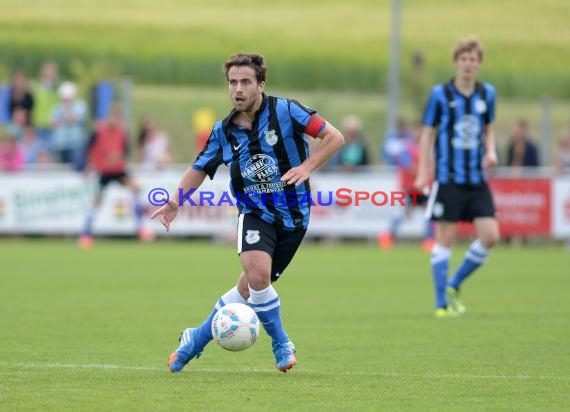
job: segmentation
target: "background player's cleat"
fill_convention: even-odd
[[[88,235],[81,235],[78,240],[78,244],[81,249],[89,249],[91,248],[93,244],[93,240],[92,236]]]
[[[451,286],[446,287],[446,293],[447,301],[449,302],[450,306],[457,315],[462,315],[466,313],[466,309],[465,305],[461,302],[459,291]]]
[[[455,317],[459,315],[450,307],[440,307],[442,308],[437,308],[434,313],[435,317],[438,318],[446,318]]]
[[[297,362],[295,355],[296,352],[294,344],[290,340],[283,342],[273,342],[272,347],[276,362],[276,366],[281,372],[285,372],[293,367]]]
[[[435,240],[431,238],[427,238],[422,241],[422,249],[425,251],[429,253],[431,253],[433,248],[435,244]]]
[[[378,235],[377,239],[378,247],[381,249],[385,250],[389,250],[393,248],[394,244],[393,238],[391,234],[389,233],[382,233]]]
[[[170,355],[168,359],[168,363],[169,369],[173,373],[181,371],[187,363],[194,358],[199,358],[201,354],[203,349],[197,350],[194,344],[195,341],[194,336],[197,330],[196,328],[190,328],[185,330],[182,334],[180,338],[181,343],[177,350]],[[188,330],[187,336],[188,337],[184,339],[185,343],[182,343],[184,335]]]
[[[152,242],[154,241],[156,237],[154,232],[148,228],[144,227],[141,227],[138,231],[138,239],[144,242]]]

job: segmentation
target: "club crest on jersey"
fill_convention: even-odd
[[[278,136],[275,130],[267,130],[269,131],[265,131],[265,139],[268,144],[272,146],[273,146],[277,143],[278,139]]]
[[[468,150],[473,149],[479,146],[479,135],[481,131],[481,126],[478,118],[472,115],[464,115],[455,125],[454,127],[456,135],[452,140],[452,145],[458,149]]]
[[[250,244],[254,244],[260,241],[260,231],[258,230],[247,230],[245,238],[246,243],[252,245]]]
[[[480,114],[485,113],[487,110],[487,105],[485,101],[483,100],[477,100],[475,103],[475,110]]]

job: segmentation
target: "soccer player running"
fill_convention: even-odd
[[[490,84],[477,82],[476,78],[483,60],[483,49],[477,38],[470,37],[459,40],[452,53],[457,75],[447,83],[436,85],[431,91],[423,117],[423,127],[420,140],[420,161],[415,187],[424,190],[430,178],[428,168],[430,153],[433,147],[435,158],[435,175],[425,216],[435,221],[435,245],[432,250],[431,263],[435,292],[435,317],[445,317],[463,314],[467,310],[459,298],[460,286],[474,271],[486,261],[490,250],[500,238],[492,196],[487,183],[487,169],[497,164],[497,159],[493,126],[495,110],[495,90]],[[458,221],[473,221],[478,237],[470,245],[461,264],[452,278],[448,280],[449,263],[452,245],[456,235]]]
[[[189,328],[183,331],[178,349],[167,359],[170,372],[178,372],[191,360],[200,356],[207,343],[212,340],[211,325],[215,313],[223,306],[232,303],[249,304],[255,311],[271,339],[277,368],[284,373],[296,364],[295,348],[283,326],[280,314],[280,299],[272,284],[280,278],[296,252],[306,232],[309,221],[309,203],[303,200],[310,190],[308,179],[311,172],[325,163],[343,144],[344,138],[336,128],[317,115],[315,111],[294,100],[265,95],[264,91],[267,69],[262,55],[251,53],[237,53],[225,61],[224,70],[228,83],[229,94],[234,107],[226,118],[215,123],[205,147],[181,179],[178,192],[162,207],[152,214],[151,218],[158,217],[167,231],[178,212],[180,195],[200,186],[208,175],[212,180],[220,163],[229,164],[232,194],[238,199],[238,229],[237,250],[243,270],[235,286],[220,297],[211,313],[198,328]],[[318,147],[310,157],[307,143],[304,134],[320,139]],[[280,202],[285,193],[298,202]]]

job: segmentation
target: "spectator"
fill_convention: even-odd
[[[39,140],[35,130],[32,126],[28,126],[24,129],[24,133],[22,147],[24,149],[26,168],[34,168],[38,165],[49,163],[51,160],[49,149],[41,140]]]
[[[34,100],[32,95],[28,89],[26,75],[21,71],[16,71],[12,76],[10,87],[9,110],[9,115],[12,120],[14,111],[19,108],[25,109],[25,123],[30,125],[34,104]]]
[[[346,138],[346,142],[339,152],[340,165],[343,170],[348,171],[355,171],[358,167],[368,165],[369,163],[365,139],[363,135],[361,120],[355,116],[347,116],[343,122],[343,134]]]
[[[534,167],[539,166],[538,155],[538,151],[536,146],[529,137],[528,132],[528,126],[526,120],[520,119],[514,123],[512,135],[508,148],[507,166],[530,167]]]
[[[35,102],[33,116],[33,123],[36,128],[37,137],[47,147],[51,148],[52,132],[53,132],[51,118],[53,112],[58,103],[57,83],[58,75],[58,66],[53,62],[47,62],[42,65],[39,82],[34,91],[34,96]]]
[[[401,152],[405,150],[406,146],[405,142],[416,141],[412,132],[408,127],[404,118],[398,118],[396,122],[396,129],[390,131],[386,134],[381,152],[381,157],[386,164],[394,166],[398,165],[398,159]]]
[[[146,117],[142,120],[139,135],[139,139],[138,143],[140,152],[140,163],[143,170],[152,171],[162,170],[171,164],[171,155],[169,139],[168,135],[164,132],[157,129],[154,119]]]
[[[86,124],[88,112],[86,103],[77,98],[77,89],[74,83],[70,82],[63,82],[58,90],[60,102],[54,109],[52,115],[53,134],[52,141],[52,149],[56,157],[61,163],[70,164],[77,170],[82,170],[84,162],[84,151],[86,128]]]
[[[23,149],[18,142],[18,138],[8,131],[6,138],[4,140],[0,146],[0,170],[8,172],[12,172],[22,170],[25,166],[25,154]]]
[[[25,128],[27,127],[27,113],[25,109],[21,107],[16,107],[13,112],[10,123],[7,126],[8,131],[9,129],[11,135],[14,137],[21,143],[23,140]]]
[[[192,121],[193,123],[193,131],[196,143],[196,149],[197,153],[200,153],[204,147],[210,135],[212,127],[216,119],[215,114],[212,109],[207,107],[203,107],[193,113]]]
[[[570,130],[568,130],[559,141],[555,155],[555,170],[557,174],[570,174]]]

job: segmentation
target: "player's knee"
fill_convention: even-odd
[[[247,272],[246,273],[247,278],[249,287],[255,290],[262,290],[270,286],[271,282],[270,277],[270,273],[265,270],[256,270],[254,269]]]
[[[482,236],[480,240],[483,245],[487,248],[491,248],[495,246],[499,241],[500,240],[500,236],[498,232],[494,231],[493,232],[487,233]]]

